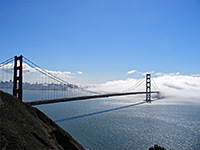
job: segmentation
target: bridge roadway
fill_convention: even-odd
[[[82,96],[74,97],[64,98],[58,99],[44,100],[40,100],[28,102],[25,102],[25,104],[32,105],[37,105],[48,104],[62,102],[74,101],[79,100],[85,100],[90,99],[101,98],[117,96],[133,95],[142,94],[146,94],[146,92],[130,92],[126,93],[120,93],[104,94],[97,95],[87,96]],[[159,91],[152,91],[149,93],[155,93],[159,94]]]

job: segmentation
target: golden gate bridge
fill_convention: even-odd
[[[25,104],[32,105],[37,105],[54,103],[72,101],[91,99],[102,98],[117,96],[133,95],[144,94],[146,95],[146,103],[151,102],[151,93],[160,94],[159,89],[157,85],[151,76],[151,74],[147,73],[145,78],[143,78],[133,85],[124,90],[119,92],[115,92],[103,93],[89,90],[85,87],[81,87],[77,85],[68,82],[62,79],[53,73],[42,68],[27,58],[22,56],[17,57],[17,56],[11,58],[5,61],[0,64],[0,75],[1,79],[0,86],[0,90],[4,91],[8,91],[15,96],[21,101],[23,101],[23,95],[25,90],[31,90],[40,91],[40,93],[43,93],[42,97],[37,97],[33,100],[26,100]],[[146,86],[144,91],[135,91],[135,89],[142,85],[145,81]],[[151,85],[152,83],[157,90],[153,91]],[[33,96],[37,95],[41,95],[36,92]],[[74,93],[71,96],[70,93]]]

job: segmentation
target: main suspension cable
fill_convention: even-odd
[[[50,73],[44,69],[43,69],[39,66],[31,61],[25,57],[24,57],[27,61],[34,65],[36,67],[33,67],[31,64],[31,66],[36,69],[37,66],[40,70],[43,70],[41,71],[40,72],[44,71],[42,72],[45,72],[46,77],[47,76],[49,75],[49,77],[52,76],[53,78],[51,79],[54,79],[59,82],[62,83],[69,84],[71,83],[68,83],[68,82],[64,80],[59,78],[51,73]],[[47,74],[48,74],[48,75],[47,75]]]
[[[134,85],[129,88],[122,91],[123,92],[129,91],[134,89],[141,85],[144,81],[142,81],[146,79],[143,78],[141,79]]]
[[[154,78],[152,78],[153,83],[154,83],[156,88],[159,90],[160,90],[160,89],[154,80]]]
[[[0,67],[2,67],[10,63],[11,61],[12,63],[14,58],[13,57],[9,59],[0,63]]]

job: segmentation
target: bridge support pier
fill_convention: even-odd
[[[19,57],[15,56],[14,65],[14,71],[13,86],[13,96],[16,96],[18,99],[22,101],[22,94],[23,96],[22,89],[22,72],[23,74],[22,69],[23,69],[22,64],[23,57],[22,55]]]
[[[151,102],[151,75],[150,74],[146,74],[146,100],[147,104],[149,102]]]

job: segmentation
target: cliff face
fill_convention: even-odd
[[[56,124],[43,113],[34,107],[28,106],[21,102],[16,98],[4,92],[0,91],[0,149],[5,150],[14,150],[12,149],[19,150],[25,149],[34,150],[84,150],[84,148],[67,133]]]

